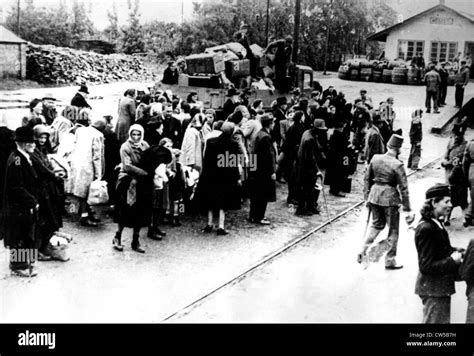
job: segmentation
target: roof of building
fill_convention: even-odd
[[[387,37],[389,33],[396,29],[414,21],[415,21],[421,17],[436,11],[439,10],[445,10],[449,11],[470,21],[474,23],[474,15],[461,11],[456,10],[443,4],[439,4],[415,15],[402,22],[396,24],[381,31],[371,35],[367,37],[367,41],[380,41],[385,42]]]
[[[12,32],[7,29],[1,25],[0,26],[0,43],[24,43],[28,42],[24,40],[19,37]]]

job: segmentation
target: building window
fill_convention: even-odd
[[[431,52],[430,57],[431,61],[443,62],[449,60],[453,60],[456,55],[457,51],[457,42],[431,42]]]
[[[424,49],[424,41],[415,41],[403,40],[399,40],[398,43],[398,58],[400,59],[407,60],[411,60],[419,52],[423,53]]]

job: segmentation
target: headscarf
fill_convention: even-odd
[[[133,149],[142,149],[144,145],[143,146],[144,138],[144,129],[141,125],[137,124],[134,124],[130,126],[129,131],[129,138],[128,140]],[[141,137],[140,141],[136,143],[132,140],[131,135],[132,131],[137,131],[141,132]]]

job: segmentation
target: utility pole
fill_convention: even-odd
[[[296,0],[295,8],[294,25],[294,39],[293,46],[292,61],[297,64],[299,38],[300,19],[301,13],[301,0]]]
[[[266,22],[265,35],[266,33],[265,40],[265,47],[269,46],[268,45],[269,29],[269,16],[270,0],[267,0],[266,17]]]
[[[20,0],[18,0],[17,3],[17,35],[20,36]]]
[[[327,73],[327,63],[328,51],[329,43],[330,29],[332,13],[332,6],[333,0],[329,0],[329,5],[327,17],[328,15],[328,17],[326,25],[327,25],[326,42],[324,60],[324,70],[323,74],[326,75]]]
[[[184,20],[184,0],[182,0],[181,3],[181,24],[180,28],[181,32],[181,55],[183,54],[184,46],[183,28]]]

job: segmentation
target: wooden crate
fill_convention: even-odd
[[[197,73],[202,74],[215,74],[221,72],[225,70],[225,66],[222,54],[220,53],[206,53],[202,54],[196,54],[189,56],[185,58],[186,62],[187,69],[187,73],[192,75]]]
[[[237,60],[229,61],[225,62],[226,72],[227,77],[231,78],[235,78],[250,75],[250,62],[247,58],[243,60]]]

